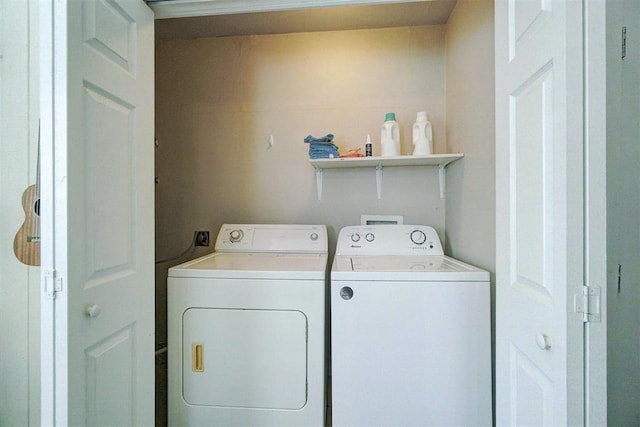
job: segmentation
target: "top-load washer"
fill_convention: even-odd
[[[413,425],[491,426],[492,422],[492,402],[489,273],[444,255],[437,233],[432,227],[405,225],[347,226],[340,231],[331,274],[331,339],[332,421],[334,426]]]
[[[219,232],[214,253],[169,269],[168,282],[169,424],[175,426],[198,425],[225,425],[322,426],[325,422],[325,297],[327,278],[327,233],[324,225],[306,225],[224,224]]]

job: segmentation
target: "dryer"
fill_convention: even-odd
[[[327,278],[327,233],[324,225],[225,224],[221,228],[216,241],[214,253],[169,269],[168,280],[169,424],[173,426],[233,425],[320,426],[325,425],[325,298]]]
[[[417,425],[455,425],[492,426],[491,340],[490,323],[490,285],[488,272],[444,255],[437,233],[432,227],[405,225],[347,226],[340,231],[331,274],[330,296],[331,310],[331,367],[332,422],[334,426]]]

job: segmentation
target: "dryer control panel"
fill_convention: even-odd
[[[436,231],[431,226],[417,225],[362,225],[360,226],[350,226],[342,228],[339,234],[336,251],[336,255],[444,255],[441,243]]]
[[[215,251],[222,252],[266,252],[289,253],[328,253],[328,247],[327,231],[325,225],[309,225],[261,224],[224,224],[221,228],[216,241]]]

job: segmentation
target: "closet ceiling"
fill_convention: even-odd
[[[375,5],[343,6],[273,12],[262,12],[226,15],[203,16],[183,18],[160,19],[155,21],[156,38],[160,40],[175,39],[188,39],[245,35],[274,34],[304,32],[345,30],[445,24],[457,0],[434,0],[432,1]]]

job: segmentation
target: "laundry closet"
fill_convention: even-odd
[[[223,222],[327,224],[331,253],[341,227],[358,224],[362,214],[403,216],[405,224],[425,224],[435,227],[448,254],[493,272],[495,268],[494,87],[493,2],[488,0],[433,1],[324,7],[320,8],[156,19],[155,79],[156,83],[156,259],[182,252],[192,242],[194,230],[209,230],[213,240]],[[332,134],[341,154],[358,147],[364,154],[367,135],[371,136],[374,156],[380,156],[380,129],[387,112],[394,112],[400,125],[400,154],[412,155],[411,128],[419,111],[426,111],[433,128],[433,146],[435,154],[458,153],[465,155],[445,167],[418,165],[324,169],[319,175],[310,162],[305,136]],[[166,289],[167,267],[213,250],[205,246],[174,262],[156,266],[156,331],[158,343],[166,342]],[[161,355],[156,360],[157,422],[166,418],[166,374]],[[150,3],[158,18],[170,9],[163,2]]]
[[[1,419],[10,424],[91,424],[90,408],[117,408],[106,417],[138,413],[149,425],[154,403],[148,399],[153,382],[150,360],[153,341],[151,266],[156,228],[156,259],[192,250],[174,263],[212,251],[212,247],[190,248],[194,229],[210,230],[212,240],[223,220],[327,223],[333,248],[339,227],[356,223],[362,213],[404,215],[405,221],[434,224],[448,254],[493,272],[499,270],[500,296],[505,287],[504,249],[505,171],[511,163],[503,155],[510,141],[502,131],[506,128],[504,71],[507,33],[534,30],[550,35],[547,26],[526,24],[571,8],[573,25],[578,17],[587,19],[581,31],[573,27],[562,33],[587,44],[567,52],[572,58],[586,53],[591,60],[570,70],[587,72],[586,81],[569,75],[573,88],[588,90],[587,109],[579,112],[580,101],[568,103],[585,122],[575,140],[588,136],[588,166],[599,166],[588,184],[590,245],[588,270],[602,289],[602,323],[589,324],[589,353],[578,357],[590,366],[574,378],[589,379],[588,399],[572,398],[576,414],[559,407],[557,416],[578,424],[587,411],[591,424],[623,424],[637,419],[637,357],[637,301],[637,259],[636,218],[627,214],[637,208],[637,149],[637,55],[638,1],[537,2],[540,7],[553,7],[553,13],[538,13],[531,2],[495,2],[496,22],[491,1],[458,0],[442,23],[372,22],[367,12],[356,15],[372,26],[321,28],[313,18],[276,13],[271,22],[282,31],[266,31],[260,12],[237,17],[237,3],[252,9],[270,6],[373,3],[379,0],[172,0],[171,6],[191,5],[182,17],[202,14],[205,3],[232,12],[215,23],[217,30],[228,24],[241,31],[209,38],[188,18],[176,29],[156,8],[157,74],[149,67],[154,15],[140,2],[95,1],[42,3],[37,0],[5,1],[2,15],[3,146],[8,155],[0,158],[7,185],[0,189],[8,207],[2,235],[12,238],[25,215],[19,201],[24,189],[33,184],[40,132],[44,148],[43,177],[43,259],[42,270],[19,264],[7,243],[0,273],[4,298],[2,335],[12,350],[0,368],[7,397],[0,404]],[[319,199],[316,172],[308,160],[303,137],[333,132],[342,150],[364,145],[367,133],[372,135],[375,151],[379,150],[378,130],[386,113],[395,112],[402,128],[402,153],[408,155],[407,130],[418,111],[427,111],[434,126],[435,151],[465,154],[444,169],[444,198],[440,198],[437,166],[383,167],[379,198],[375,167],[325,170]],[[90,71],[105,71],[99,78],[141,77],[138,83],[157,83],[156,209],[153,205],[152,144],[128,142],[153,140],[148,97],[127,102],[131,93],[101,90],[94,76],[79,70],[79,58],[86,54],[103,65]],[[391,34],[402,30],[428,36],[437,52],[427,54],[426,43],[396,42],[382,35],[366,46],[378,49],[379,56],[345,65],[328,46],[365,46],[337,35]],[[156,267],[157,343],[166,340],[166,272],[171,262]],[[439,61],[441,83],[416,99],[397,87],[383,89],[390,82],[416,86],[433,84],[438,75],[418,63],[425,57]],[[536,351],[554,356],[562,368],[575,362],[567,352],[548,352],[547,342],[534,334],[522,334]],[[236,43],[238,56],[224,55],[204,65],[205,43]],[[166,351],[157,356],[158,424],[164,424],[162,359]],[[103,299],[106,278],[118,279],[133,277]],[[142,28],[146,35],[127,52],[119,49],[136,38],[122,35]],[[317,55],[311,55],[310,35],[324,41]],[[126,13],[133,4],[146,15],[141,22]],[[256,67],[255,46],[271,66]],[[506,5],[522,5],[522,15],[507,15]],[[99,369],[102,365],[127,354],[114,369]],[[351,49],[346,60],[362,59],[363,49]],[[140,135],[125,132],[141,118]],[[140,170],[125,167],[140,158],[146,162]],[[96,16],[107,19],[86,26],[78,23]],[[135,363],[140,375],[128,375],[127,362]],[[139,61],[128,55],[138,46],[143,55]],[[498,66],[494,71],[494,26],[496,35]],[[510,404],[496,404],[504,420]],[[579,380],[570,383],[573,393],[581,394]],[[395,60],[393,74],[379,71]],[[107,352],[95,345],[104,342],[117,351]],[[501,332],[510,324],[503,318],[497,321]],[[440,109],[431,106],[440,90]],[[532,417],[557,412],[529,411]],[[137,262],[141,276],[129,275]],[[576,317],[570,306],[562,318]],[[37,282],[48,285],[43,298]],[[513,18],[524,18],[520,25],[510,26]],[[500,245],[496,255],[496,218]],[[202,84],[203,75],[218,84]],[[353,90],[361,79],[366,90]],[[92,381],[107,380],[101,388]],[[234,78],[245,83],[228,85]],[[328,83],[318,77],[333,76]]]

